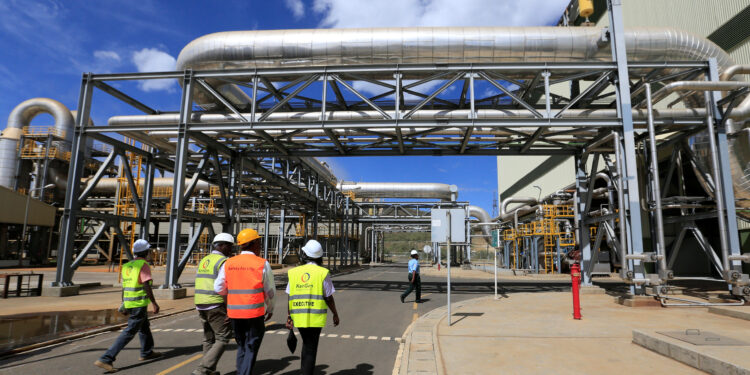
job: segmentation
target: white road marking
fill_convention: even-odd
[[[392,338],[388,336],[381,336],[383,337],[375,336],[354,335],[346,334],[331,334],[321,333],[319,337],[338,338],[347,339],[352,338],[360,340],[365,339],[369,340],[392,341],[401,342],[402,338],[398,337]],[[151,330],[154,332],[201,332],[203,329],[192,329],[179,328],[175,329],[169,328],[166,329],[156,328]],[[288,330],[284,329],[279,330],[267,330],[266,333],[269,334],[274,334],[283,335],[288,334]],[[295,335],[299,335],[299,332],[294,332]]]

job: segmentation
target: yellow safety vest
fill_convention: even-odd
[[[148,306],[150,301],[143,287],[139,280],[140,271],[146,263],[146,261],[141,259],[137,259],[124,264],[121,271],[122,277],[123,296],[124,308],[135,308]]]
[[[296,267],[288,271],[289,294],[289,312],[295,326],[304,328],[313,327],[324,327],[327,320],[327,305],[324,299],[324,290],[323,283],[329,271],[325,268],[313,264]]]
[[[214,283],[221,265],[226,261],[227,257],[223,255],[215,254],[209,254],[199,262],[195,283],[195,291],[194,302],[196,305],[203,304],[220,304],[225,302],[225,298],[214,291]]]

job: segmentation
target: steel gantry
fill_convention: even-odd
[[[179,277],[186,257],[180,258],[181,226],[186,219],[199,221],[202,228],[212,228],[211,222],[234,229],[242,221],[241,202],[259,202],[264,206],[302,211],[315,218],[312,233],[316,237],[318,214],[341,227],[341,247],[347,247],[356,222],[368,220],[368,207],[353,205],[308,158],[322,156],[451,155],[568,155],[576,158],[575,213],[584,271],[593,259],[587,224],[607,222],[623,256],[623,277],[632,284],[631,293],[640,293],[668,277],[667,270],[651,271],[645,264],[663,258],[665,250],[660,244],[654,257],[644,252],[640,184],[637,155],[639,143],[651,134],[684,134],[708,130],[716,156],[713,166],[717,212],[722,228],[722,267],[731,286],[746,286],[748,276],[741,273],[731,179],[721,105],[718,91],[709,91],[704,106],[687,109],[638,108],[631,103],[648,102],[646,87],[665,87],[674,82],[702,77],[709,81],[718,81],[715,64],[710,61],[627,61],[619,1],[609,1],[611,26],[602,33],[602,42],[611,45],[612,61],[347,65],[260,68],[228,70],[188,70],[175,72],[84,75],[78,109],[60,244],[57,285],[70,285],[76,219],[95,216],[111,222],[125,219],[81,209],[86,197],[78,184],[83,172],[83,146],[89,138],[145,156],[147,181],[155,166],[173,173],[174,181],[170,209],[165,288],[179,288]],[[158,111],[115,88],[111,82],[154,80],[171,79],[180,81],[181,93],[178,113]],[[89,124],[93,91],[98,88],[146,114],[137,116],[113,116],[106,125]],[[592,215],[592,194],[601,159],[613,175],[614,209],[604,215]],[[208,215],[185,211],[186,202],[199,180],[220,188],[221,200],[216,214]],[[142,197],[134,194],[141,224],[147,224],[151,190],[145,189]],[[129,148],[109,135],[120,134],[140,141],[149,151]],[[695,89],[684,96],[684,100],[696,99]],[[391,214],[395,216],[409,209],[393,208]],[[346,262],[354,260],[351,250],[345,251]],[[362,90],[364,86],[379,88],[380,93]],[[189,250],[196,239],[188,239]]]

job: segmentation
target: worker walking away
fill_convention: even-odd
[[[287,328],[292,329],[295,325],[299,331],[303,341],[301,352],[301,371],[303,375],[312,375],[315,367],[318,344],[322,328],[326,325],[327,317],[327,308],[330,307],[333,317],[333,326],[338,326],[340,322],[333,296],[335,290],[327,268],[321,267],[323,252],[321,244],[314,240],[309,240],[302,249],[302,260],[307,264],[288,270],[288,281],[286,291],[288,295],[288,309],[289,313],[286,324]]]
[[[220,268],[213,288],[218,294],[227,296],[227,314],[232,323],[235,340],[238,346],[236,359],[237,375],[251,375],[265,331],[264,321],[269,320],[272,316],[274,304],[275,285],[272,270],[269,263],[264,259],[256,255],[260,252],[261,238],[256,230],[250,229],[244,229],[237,235],[237,243],[240,247],[241,253],[227,260]]]
[[[193,375],[209,375],[218,374],[216,366],[232,336],[232,329],[227,314],[226,297],[218,294],[214,289],[214,284],[219,272],[220,268],[231,255],[234,244],[234,237],[228,233],[220,233],[214,237],[212,244],[214,248],[212,252],[200,260],[196,276],[194,301],[203,327],[203,357],[197,369],[192,372]]]
[[[133,245],[132,250],[135,258],[123,265],[121,269],[122,283],[122,295],[123,305],[128,315],[128,324],[112,345],[100,359],[93,364],[111,373],[117,371],[113,364],[118,354],[134,337],[138,332],[140,339],[141,346],[140,357],[141,361],[149,360],[161,357],[163,354],[153,350],[154,342],[148,319],[147,308],[150,301],[153,305],[153,311],[155,315],[161,310],[153,295],[151,286],[152,280],[150,268],[148,264],[151,245],[144,239],[138,239]]]
[[[421,284],[419,259],[418,250],[411,250],[410,254],[412,259],[409,260],[408,265],[408,274],[409,286],[407,289],[400,297],[401,302],[404,303],[405,298],[416,288],[416,298],[415,302],[420,303],[421,301]]]

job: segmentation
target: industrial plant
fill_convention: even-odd
[[[580,268],[582,288],[593,287],[598,280],[619,285],[620,297],[635,306],[644,299],[666,308],[746,305],[750,296],[750,41],[728,31],[737,18],[748,20],[750,6],[729,15],[710,30],[696,31],[652,20],[626,1],[571,1],[555,27],[436,27],[225,31],[204,35],[183,46],[173,72],[83,73],[77,107],[69,108],[53,98],[29,98],[12,109],[0,141],[0,189],[6,209],[0,211],[0,264],[4,267],[56,266],[54,280],[44,280],[43,295],[61,297],[82,293],[73,276],[87,264],[107,265],[114,272],[134,257],[131,249],[138,238],[150,241],[155,265],[164,267],[164,277],[154,279],[155,296],[169,300],[187,297],[194,266],[211,251],[211,241],[218,233],[256,229],[262,238],[261,256],[275,267],[299,264],[303,245],[313,238],[323,246],[323,266],[333,271],[390,264],[387,238],[395,233],[430,233],[429,245],[419,249],[423,267],[481,270],[507,277],[556,277]],[[497,156],[497,213],[491,213],[463,197],[458,183],[348,181],[336,175],[323,158],[418,156]],[[154,80],[177,80],[179,89],[156,104],[140,98],[135,85]],[[676,291],[691,283],[720,290],[721,298],[687,298]],[[48,125],[31,125],[40,113],[53,119]],[[382,91],[376,96],[361,89],[366,84]]]

